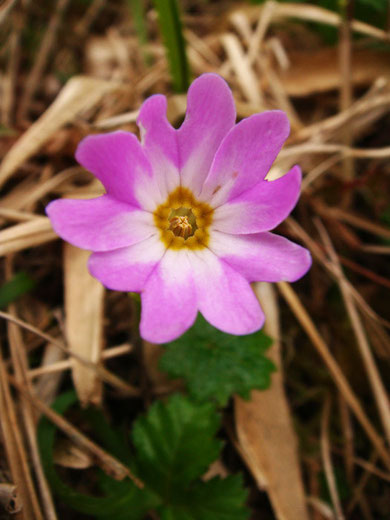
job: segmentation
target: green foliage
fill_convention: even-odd
[[[354,18],[376,26],[385,30],[387,16],[388,0],[356,0],[354,3]],[[338,28],[325,24],[312,22],[308,24],[314,31],[321,35],[325,43],[332,45],[336,44],[338,37]],[[314,3],[313,0],[297,0],[298,3],[304,3],[313,4],[335,12],[343,16],[345,11],[347,0],[318,0]],[[258,4],[263,4],[266,0],[251,0],[251,3]],[[277,0],[282,3],[288,3],[295,2],[296,0]]]
[[[225,479],[216,478],[204,483],[201,478],[207,468],[219,455],[222,443],[214,437],[220,424],[220,418],[211,404],[198,404],[181,395],[172,395],[166,403],[156,402],[149,409],[147,414],[135,420],[132,436],[135,452],[134,456],[122,436],[108,425],[101,413],[95,410],[84,411],[84,417],[91,425],[106,448],[122,459],[145,484],[144,490],[139,489],[129,480],[117,482],[100,471],[99,482],[105,497],[92,497],[77,492],[62,482],[55,469],[53,459],[55,428],[46,418],[42,420],[38,429],[38,438],[45,472],[54,490],[67,505],[81,512],[100,519],[133,520],[142,520],[150,509],[156,511],[162,520],[246,520],[249,514],[244,505],[246,493],[239,475],[229,477]],[[62,415],[76,400],[74,392],[60,395],[53,408]]]
[[[336,484],[338,494],[341,501],[344,502],[348,501],[352,495],[350,487],[348,483],[347,477],[343,468],[336,466],[334,469],[335,484]],[[320,472],[318,476],[320,487],[320,492],[321,496],[324,500],[330,504],[332,504],[331,494],[329,488],[328,482],[326,476],[324,472]]]
[[[248,511],[241,505],[245,499],[245,493],[242,486],[242,479],[238,474],[224,479],[214,478],[207,482],[199,482],[187,490],[182,496],[182,505],[178,504],[174,507],[167,505],[161,511],[161,520],[248,520]]]
[[[133,17],[135,29],[138,37],[139,42],[141,47],[144,48],[148,41],[147,28],[146,24],[145,9],[145,2],[142,0],[128,0],[129,6],[131,10]],[[152,60],[150,55],[144,50],[144,57],[145,63],[150,65]]]
[[[388,4],[388,0],[357,0],[355,4],[355,8],[358,12],[362,7],[366,6],[375,10],[375,11],[385,13],[387,9]],[[311,0],[298,0],[297,4],[298,3],[305,3],[316,4],[328,9],[339,12],[346,4],[348,0],[321,0],[314,2]],[[255,4],[260,4],[265,2],[267,0],[250,0]],[[295,0],[278,0],[279,2],[284,3],[288,3],[295,2]]]
[[[182,395],[174,395],[166,403],[156,402],[149,410],[146,416],[137,420],[133,429],[133,442],[137,450],[137,465],[139,477],[161,498],[162,505],[158,508],[162,519],[171,520],[237,520],[247,518],[247,512],[242,505],[245,499],[245,494],[238,476],[222,480],[217,478],[204,484],[200,478],[207,468],[218,456],[222,443],[214,438],[220,423],[220,419],[211,403],[197,404]]]
[[[178,92],[185,92],[189,85],[189,70],[185,46],[185,41],[183,36],[178,4],[177,0],[154,0],[154,5],[158,14],[159,25],[162,35],[170,68],[173,85],[174,90]]]
[[[220,405],[225,405],[231,395],[236,393],[245,398],[249,398],[251,389],[267,389],[270,384],[270,373],[276,369],[272,362],[263,355],[273,341],[261,331],[245,336],[235,336],[221,332],[210,325],[199,315],[195,325],[181,337],[168,345],[160,361],[160,368],[167,372],[170,376],[185,379],[190,394],[195,400],[202,401],[213,399]]]
[[[25,272],[20,272],[15,274],[12,279],[7,282],[0,287],[0,309],[4,308],[10,303],[14,301],[22,295],[29,291],[35,287],[35,281],[28,276]]]
[[[150,487],[167,501],[174,497],[177,490],[187,486],[195,479],[203,474],[211,463],[217,458],[222,444],[214,438],[220,422],[219,418],[211,404],[195,405],[186,398],[180,395],[173,395],[167,403],[157,402],[150,408],[147,415],[137,420],[134,426],[132,436],[134,444],[137,449],[137,459],[140,478],[148,483]]]
[[[56,472],[53,459],[53,451],[56,431],[55,426],[45,418],[40,421],[38,432],[38,441],[40,448],[43,467],[47,478],[55,493],[70,507],[85,514],[104,519],[116,518],[116,520],[139,520],[143,518],[149,509],[158,504],[158,500],[147,490],[140,490],[129,480],[118,482],[113,480],[101,473],[100,477],[103,484],[111,480],[112,486],[105,486],[110,489],[107,496],[98,498],[79,493],[62,481]],[[68,392],[58,397],[53,406],[54,411],[62,415],[65,411],[78,400],[74,392]],[[108,430],[104,419],[101,415],[100,422],[103,426],[103,437]],[[116,443],[119,447],[122,441],[118,438]],[[115,432],[111,431],[109,436],[114,436]]]
[[[17,131],[2,124],[0,124],[0,137],[16,137],[17,135]]]

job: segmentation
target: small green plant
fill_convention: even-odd
[[[199,314],[195,325],[182,336],[173,342],[165,346],[165,352],[160,361],[160,368],[168,373],[171,377],[184,379],[191,397],[196,400],[203,401],[212,400],[221,406],[225,406],[230,396],[235,393],[245,398],[249,398],[251,389],[259,389],[263,390],[269,387],[271,380],[271,374],[275,369],[274,364],[263,355],[273,342],[262,330],[253,334],[244,336],[236,336],[224,333],[214,328]]]
[[[92,497],[77,492],[62,481],[55,470],[53,452],[56,429],[46,418],[41,421],[38,431],[38,438],[45,472],[54,490],[67,505],[81,512],[100,519],[133,520],[142,520],[149,510],[155,510],[162,520],[248,520],[248,512],[245,506],[246,494],[240,475],[233,475],[223,479],[217,477],[205,482],[201,478],[211,463],[218,458],[223,443],[215,437],[220,425],[220,418],[213,404],[208,403],[198,404],[179,394],[171,396],[166,402],[157,401],[151,406],[146,414],[135,421],[131,436],[134,449],[133,453],[119,432],[111,428],[97,410],[85,412],[85,417],[96,429],[96,433],[106,448],[123,460],[144,483],[144,488],[140,489],[130,480],[117,482],[100,471],[99,485],[105,497]],[[52,407],[61,415],[78,400],[72,392],[60,396]]]

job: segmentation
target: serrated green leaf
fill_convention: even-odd
[[[235,475],[222,479],[217,477],[205,482],[199,482],[188,491],[188,493],[182,496],[182,504],[175,507],[165,506],[161,507],[161,520],[247,520],[248,516],[248,511],[243,505],[247,497],[247,493],[242,484],[242,479],[240,475]]]
[[[270,375],[275,369],[274,364],[263,355],[273,341],[261,331],[245,336],[235,336],[221,332],[210,325],[199,315],[195,325],[186,333],[177,340],[165,346],[166,350],[160,360],[160,368],[165,371],[172,377],[185,379],[190,395],[199,402],[213,399],[221,406],[225,405],[231,395],[235,393],[245,398],[249,398],[251,389],[267,389],[270,384]]]
[[[115,481],[99,470],[99,482],[106,497],[93,497],[77,492],[62,481],[55,470],[53,459],[53,450],[56,427],[46,419],[41,420],[38,430],[38,440],[45,472],[53,489],[67,505],[81,512],[103,520],[142,520],[150,510],[156,511],[162,519],[183,520],[246,520],[248,515],[244,505],[246,494],[239,476],[232,476],[222,480],[217,478],[205,483],[199,478],[219,454],[222,443],[214,438],[220,423],[219,417],[213,405],[196,403],[181,395],[173,395],[166,403],[158,402],[152,405],[145,416],[139,418],[134,422],[133,437],[137,453],[133,457],[119,432],[112,430],[99,411],[84,411],[84,418],[91,422],[100,440],[119,456],[123,453],[125,459],[132,458],[137,469],[132,468],[144,482],[144,489],[139,489],[129,480]],[[60,395],[53,407],[61,415],[77,401],[75,392]]]
[[[166,502],[176,501],[183,489],[195,479],[201,476],[212,462],[217,458],[221,447],[221,442],[214,438],[220,423],[220,419],[212,404],[195,404],[185,397],[179,394],[171,397],[166,403],[156,402],[149,409],[147,415],[137,420],[134,425],[132,435],[133,442],[137,450],[136,458],[140,477],[152,490],[160,495]]]

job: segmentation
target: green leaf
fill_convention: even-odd
[[[209,403],[202,404],[192,402],[189,398],[178,394],[173,396],[165,403],[157,402],[150,407],[146,416],[137,420],[134,426],[132,438],[137,451],[136,459],[139,475],[147,487],[160,496],[162,505],[157,510],[162,520],[246,520],[249,514],[244,506],[246,495],[240,476],[232,476],[222,480],[218,478],[205,482],[199,480],[208,467],[218,456],[222,443],[214,438],[220,423],[220,419],[213,405]]]
[[[7,282],[0,287],[0,309],[2,309],[22,295],[35,287],[35,281],[28,276],[25,272],[20,272],[15,274],[12,279]]]
[[[185,46],[185,41],[182,32],[178,3],[177,0],[154,0],[154,5],[157,10],[160,30],[162,35],[170,68],[173,85],[174,90],[178,92],[184,92],[188,89],[189,81],[189,70]]]
[[[54,467],[53,452],[56,427],[45,418],[41,420],[38,430],[38,439],[45,473],[56,494],[69,506],[83,513],[103,520],[142,520],[150,509],[156,511],[163,520],[247,520],[248,513],[244,505],[246,494],[239,475],[223,479],[216,478],[204,483],[200,478],[219,454],[222,443],[214,437],[220,425],[220,419],[213,405],[196,403],[181,395],[173,395],[166,403],[156,402],[149,408],[148,413],[135,421],[132,436],[136,452],[133,457],[121,435],[110,427],[100,412],[96,411],[81,412],[92,425],[101,441],[118,455],[123,454],[126,459],[133,458],[132,470],[143,480],[145,487],[139,490],[129,479],[117,482],[99,470],[99,482],[105,497],[92,497],[75,491],[60,479]],[[60,395],[53,407],[61,415],[77,401],[75,392]]]
[[[137,34],[140,45],[143,50],[143,54],[146,66],[152,63],[151,55],[144,49],[148,41],[148,35],[146,22],[145,9],[145,2],[142,0],[128,0],[129,6],[132,12],[135,29]]]
[[[207,482],[200,482],[193,486],[182,499],[182,504],[175,507],[165,506],[161,509],[161,520],[248,520],[248,511],[243,505],[247,497],[247,493],[242,484],[242,479],[240,475],[235,475],[222,479],[217,477]]]
[[[115,485],[109,488],[112,492],[107,497],[94,497],[77,492],[62,481],[58,475],[54,465],[53,454],[56,428],[48,419],[44,418],[40,421],[38,429],[38,442],[40,449],[43,467],[47,478],[56,494],[61,497],[63,502],[74,509],[83,513],[101,518],[121,520],[141,520],[150,509],[158,504],[158,499],[147,490],[140,490],[129,480],[118,482],[110,479]],[[77,402],[77,398],[74,392],[68,392],[58,397],[53,406],[54,410],[61,415],[65,413],[68,408]]]
[[[213,405],[209,403],[199,405],[193,403],[187,398],[178,394],[171,397],[167,403],[157,402],[150,407],[147,415],[137,420],[134,425],[132,436],[133,442],[138,451],[136,457],[140,478],[166,501],[171,501],[180,498],[183,489],[206,471],[208,467],[218,456],[222,443],[214,438],[216,432],[220,424],[220,420]]]
[[[213,399],[221,406],[225,405],[231,395],[236,393],[245,398],[249,398],[251,389],[267,389],[270,384],[270,375],[275,369],[274,364],[263,355],[273,341],[261,331],[245,336],[235,336],[221,332],[210,325],[199,315],[195,325],[186,333],[175,341],[165,346],[166,350],[160,360],[160,368],[168,373],[171,377],[184,378],[191,396],[198,401]]]

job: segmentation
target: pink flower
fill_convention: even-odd
[[[299,198],[301,172],[297,165],[284,176],[272,182],[264,179],[289,133],[289,123],[282,111],[270,111],[253,115],[235,125],[236,114],[232,94],[225,81],[216,74],[204,74],[194,81],[188,92],[188,105],[185,121],[177,131],[166,119],[166,98],[160,94],[150,97],[143,104],[137,121],[141,132],[141,144],[133,134],[123,131],[85,137],[75,153],[78,162],[97,177],[105,187],[106,195],[90,200],[56,200],[47,206],[47,213],[56,232],[64,239],[78,247],[93,251],[89,261],[89,272],[107,287],[114,290],[140,292],[142,304],[140,329],[142,338],[160,344],[175,339],[193,324],[198,311],[214,326],[226,332],[238,335],[252,333],[263,326],[264,316],[250,286],[251,281],[294,281],[305,275],[311,264],[309,251],[270,231],[289,215]]]

